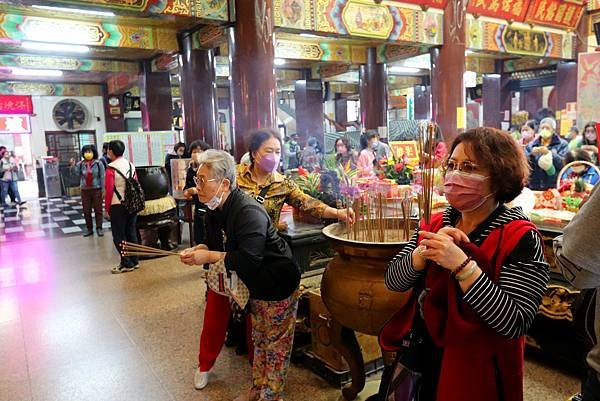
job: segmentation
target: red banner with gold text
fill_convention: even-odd
[[[33,106],[31,96],[27,95],[0,95],[0,114],[33,114]]]
[[[563,28],[576,28],[583,14],[585,7],[581,1],[573,0],[569,1],[561,0],[533,0],[529,9],[527,16],[528,22],[535,23]]]
[[[469,13],[509,20],[524,22],[531,0],[471,0],[467,8]]]

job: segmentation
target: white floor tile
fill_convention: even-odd
[[[34,238],[39,238],[47,236],[45,235],[47,234],[43,231],[35,231],[31,232],[25,232],[25,237],[29,239]]]
[[[62,232],[66,234],[76,233],[78,232],[82,232],[81,228],[79,227],[64,227],[66,228],[61,228]]]

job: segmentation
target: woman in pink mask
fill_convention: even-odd
[[[412,328],[411,335],[420,337],[423,344],[420,369],[423,373],[419,400],[428,401],[523,400],[523,362],[524,336],[535,317],[549,278],[541,236],[519,207],[512,210],[505,205],[519,194],[527,182],[529,171],[528,162],[520,146],[509,134],[493,128],[477,128],[462,133],[454,140],[445,167],[445,194],[451,206],[432,217],[429,224],[421,223],[420,230],[390,263],[386,275],[386,284],[392,291],[416,290],[413,299],[383,330],[380,339],[385,349],[399,351],[398,356],[403,363],[402,341]],[[409,322],[406,316],[415,316]],[[407,329],[389,330],[394,327]]]
[[[519,141],[520,145],[524,147],[526,146],[536,138],[537,134],[538,125],[535,120],[528,120],[521,126],[520,131],[520,135],[521,137]]]
[[[286,203],[318,218],[335,219],[354,222],[354,213],[352,209],[335,209],[304,193],[294,181],[279,173],[282,146],[279,133],[273,129],[258,129],[249,134],[249,145],[250,165],[242,164],[237,166],[237,183],[239,188],[256,199],[266,210],[276,228],[285,230],[285,224],[279,224],[281,208]],[[208,383],[208,374],[215,362],[225,341],[231,311],[229,298],[208,290],[203,330],[200,338],[199,367],[195,374],[195,389],[203,389]],[[248,341],[248,354],[252,357],[252,343]],[[249,320],[247,322],[246,333],[250,332]]]

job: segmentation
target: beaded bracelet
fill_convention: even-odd
[[[451,273],[455,275],[455,276],[459,274],[469,263],[472,259],[471,257],[467,257],[467,259],[457,268]]]
[[[455,277],[458,282],[463,281],[467,279],[471,276],[473,275],[477,268],[477,263],[473,261],[472,265],[467,271],[460,275],[456,275]]]

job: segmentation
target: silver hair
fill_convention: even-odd
[[[557,124],[555,119],[551,117],[546,117],[540,121],[540,126],[544,124],[547,124],[551,126],[553,130],[556,130]]]
[[[236,166],[233,157],[228,153],[222,150],[208,149],[200,154],[198,161],[199,165],[205,165],[211,171],[212,177],[220,181],[224,179],[228,179],[230,183],[229,187],[231,191],[236,188]]]

